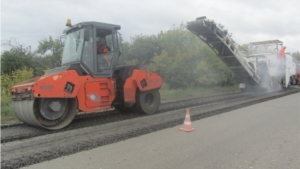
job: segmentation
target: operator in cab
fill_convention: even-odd
[[[105,40],[104,38],[99,38],[98,42],[97,43],[97,54],[105,53],[109,51],[109,49],[106,45]]]
[[[100,54],[108,53],[106,52],[110,51],[110,48],[106,46],[105,39],[100,37],[98,41],[97,42],[97,52],[98,56]],[[102,58],[105,60],[105,63],[101,65],[104,66],[105,68],[109,67],[110,63],[109,65],[109,59],[108,55],[104,54]]]

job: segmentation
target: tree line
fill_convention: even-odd
[[[132,37],[130,41],[123,41],[123,55],[120,59],[123,63],[130,64],[137,64],[140,68],[159,73],[163,77],[165,85],[172,89],[183,88],[198,86],[225,85],[232,85],[237,82],[233,75],[230,71],[220,60],[211,49],[204,44],[200,39],[185,29],[185,24],[181,24],[180,26],[164,32],[162,31],[156,35],[137,35]],[[40,40],[37,48],[34,52],[24,50],[21,46],[17,45],[11,47],[10,50],[4,51],[1,55],[1,74],[10,76],[15,72],[19,70],[24,70],[32,72],[32,77],[37,76],[42,76],[46,70],[60,66],[60,64],[63,46],[59,39],[55,39],[50,36],[50,37]],[[25,80],[21,78],[20,80]]]
[[[164,84],[173,89],[193,87],[197,86],[228,85],[236,84],[237,80],[226,66],[216,55],[210,48],[197,37],[186,29],[183,23],[178,27],[164,32],[161,31],[158,35],[138,35],[132,38],[131,42],[123,42],[124,56],[123,60],[128,64],[136,64],[141,68],[156,72],[162,76],[164,80]]]
[[[45,70],[56,67],[60,66],[61,55],[63,48],[63,46],[59,39],[54,39],[50,36],[51,37],[40,40],[37,49],[33,52],[27,49],[25,49],[14,40],[5,42],[4,45],[7,45],[11,47],[10,50],[4,51],[1,55],[1,74],[5,74],[10,75],[14,72],[18,70],[32,70],[34,76],[39,76],[43,75]]]

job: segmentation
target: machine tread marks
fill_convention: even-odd
[[[136,97],[136,102],[133,108],[140,113],[147,114],[154,114],[158,110],[160,103],[160,94],[158,90],[159,89],[154,89],[156,90],[144,91],[137,90]]]

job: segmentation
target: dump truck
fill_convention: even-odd
[[[121,42],[121,36],[119,32],[122,26],[118,25],[98,22],[83,22],[73,25],[69,19],[66,25],[70,28],[64,29],[65,38],[61,66],[47,71],[43,76],[34,78],[13,86],[10,89],[13,102],[13,109],[16,116],[21,122],[51,130],[56,130],[65,127],[70,124],[78,112],[84,112],[89,113],[114,108],[122,112],[131,111],[147,114],[153,114],[158,110],[160,103],[160,95],[159,90],[162,86],[163,80],[158,74],[139,69],[136,65],[118,65],[118,59],[123,56],[123,52]],[[108,50],[103,53],[99,53],[97,43],[100,39],[105,42]]]

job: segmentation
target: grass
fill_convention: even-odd
[[[224,87],[216,86],[214,87],[201,87],[182,89],[176,89],[178,90],[172,89],[162,89],[160,90],[161,98],[162,102],[165,102],[177,100],[192,98],[209,96],[221,94],[230,92],[239,91],[239,90],[238,86],[232,86]]]
[[[10,124],[19,122],[19,121],[15,116],[13,112],[12,104],[12,100],[11,97],[3,93],[1,95],[1,124]]]
[[[10,124],[19,123],[20,122],[14,115],[10,115],[8,116],[2,116],[1,119],[1,125],[4,124]]]
[[[192,98],[209,96],[216,95],[224,93],[239,91],[239,90],[238,86],[233,86],[223,87],[218,86],[214,87],[201,87],[182,89],[176,89],[178,90],[172,89],[166,89],[164,88],[160,90],[161,100],[163,102]],[[13,112],[12,105],[12,101],[10,97],[5,95],[2,95],[1,102],[1,124],[9,124],[18,123],[19,121],[15,116]]]

